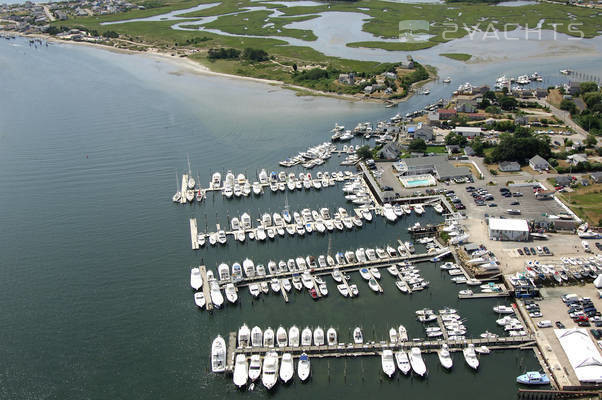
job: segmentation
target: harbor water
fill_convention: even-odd
[[[242,172],[253,179],[258,169],[279,170],[278,161],[328,139],[336,121],[352,129],[358,122],[383,120],[398,112],[404,114],[448,95],[452,88],[437,84],[431,97],[418,96],[394,109],[321,97],[297,97],[292,91],[241,80],[194,75],[173,64],[142,56],[125,55],[82,46],[54,45],[35,49],[25,40],[0,40],[0,162],[0,327],[0,398],[11,399],[145,399],[168,398],[180,399],[269,398],[269,394],[258,384],[253,392],[237,392],[229,377],[210,373],[209,354],[212,338],[236,330],[244,321],[250,326],[336,327],[341,342],[350,342],[352,328],[362,325],[366,340],[385,340],[389,328],[404,323],[411,337],[424,337],[424,332],[415,319],[415,309],[454,306],[465,319],[471,337],[497,329],[492,308],[504,299],[458,300],[458,287],[433,262],[418,265],[430,288],[410,296],[401,294],[386,271],[382,270],[383,295],[374,295],[356,272],[350,278],[361,290],[358,299],[342,299],[330,277],[326,278],[331,295],[314,303],[307,294],[291,293],[289,305],[274,294],[253,301],[244,288],[239,294],[239,304],[209,313],[196,309],[189,283],[190,268],[203,262],[209,269],[249,257],[257,263],[364,247],[382,246],[409,239],[407,227],[417,221],[435,223],[442,219],[429,207],[423,217],[411,216],[391,226],[380,217],[353,232],[280,239],[265,243],[229,244],[193,252],[190,248],[188,218],[197,217],[200,228],[228,225],[228,217],[282,210],[287,201],[291,209],[349,206],[338,186],[317,191],[267,194],[257,198],[228,201],[211,193],[203,204],[182,206],[170,202],[176,187],[176,173],[187,172],[189,155],[192,173],[206,187],[214,171]],[[482,356],[478,373],[469,369],[460,354],[453,354],[455,365],[450,373],[443,371],[435,355],[426,355],[427,379],[398,376],[391,381],[383,377],[378,357],[312,360],[312,376],[308,384],[277,385],[276,394],[281,399],[346,397],[350,399],[369,399],[373,394],[414,396],[426,399],[476,397],[507,400],[516,392],[515,376],[539,367],[532,351],[511,350]],[[482,84],[495,79],[489,67],[487,73],[472,72],[458,80]],[[320,170],[340,170],[337,155]],[[543,71],[529,64],[524,69]],[[496,72],[505,72],[502,63]]]

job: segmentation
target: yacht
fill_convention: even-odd
[[[288,339],[286,329],[281,326],[277,329],[276,336],[276,340],[278,347],[286,347],[288,343]]]
[[[417,215],[422,215],[424,213],[424,209],[422,205],[421,204],[417,204],[414,206],[414,210]]]
[[[325,341],[324,340],[324,332],[322,328],[318,326],[314,331],[313,333],[314,345],[319,346],[320,346],[324,345]]]
[[[197,267],[191,269],[190,280],[190,284],[193,289],[198,291],[201,288],[203,283],[199,268]]]
[[[214,306],[218,308],[219,308],[223,305],[224,299],[217,281],[214,280],[210,282],[210,292],[211,300]]]
[[[453,361],[450,355],[450,353],[447,344],[443,344],[441,348],[437,351],[438,355],[438,357],[442,366],[447,369],[451,369],[453,365]]]
[[[238,333],[238,348],[242,348],[249,347],[250,341],[250,331],[247,325],[245,324],[244,324],[239,328]]]
[[[256,326],[252,328],[251,333],[251,343],[252,347],[262,347],[263,341],[263,334],[261,329],[257,326]]]
[[[392,350],[388,349],[384,349],[381,355],[381,363],[383,371],[389,378],[394,374],[395,370],[395,362]]]
[[[422,358],[421,352],[420,348],[416,347],[412,347],[408,355],[411,366],[415,373],[421,376],[424,376],[426,372],[426,366]]]
[[[212,372],[216,373],[220,373],[225,371],[226,361],[226,346],[225,341],[221,335],[218,335],[213,341],[212,345],[211,356],[212,368]]]
[[[336,346],[338,343],[337,337],[337,333],[335,329],[331,327],[327,331],[327,340],[328,346]]]
[[[227,300],[231,303],[235,303],[238,299],[237,290],[234,285],[233,283],[228,283],[225,288],[225,292]]]
[[[340,285],[337,285],[337,289],[342,296],[344,297],[348,297],[349,295],[349,291],[346,285],[342,284],[338,284]]]
[[[229,281],[230,279],[230,269],[228,265],[224,263],[223,263],[218,266],[218,272],[219,280],[222,281]]]
[[[311,368],[310,367],[310,361],[308,356],[306,353],[302,353],[300,357],[299,358],[297,372],[298,370],[298,375],[301,380],[301,381],[305,381],[309,378]]]
[[[260,295],[261,291],[260,287],[258,283],[252,283],[247,287],[249,287],[249,291],[252,296],[256,298]]]
[[[293,359],[291,353],[283,353],[282,357],[280,369],[280,379],[285,383],[291,380],[294,374],[294,364]]]
[[[288,278],[284,278],[283,280],[282,278],[282,283],[281,288],[285,290],[287,292],[291,292],[289,291],[293,288],[292,287],[290,280]]]
[[[248,378],[253,382],[258,379],[261,373],[261,367],[262,363],[261,356],[258,354],[254,354],[251,356],[248,373]]]
[[[292,347],[298,347],[300,342],[299,329],[294,325],[289,329],[288,334],[289,346]]]
[[[255,277],[256,273],[255,266],[252,260],[251,260],[247,258],[243,261],[243,269],[245,274],[248,278],[252,278]]]
[[[205,306],[206,302],[203,292],[195,292],[194,297],[195,304],[200,308],[202,308]]]
[[[236,356],[233,377],[233,381],[235,385],[239,388],[247,384],[248,379],[249,375],[248,364],[245,354],[239,354]]]
[[[277,381],[278,365],[278,354],[272,351],[267,353],[264,359],[263,365],[262,382],[265,387],[269,390],[269,389],[273,388]]]
[[[408,340],[408,336],[406,328],[402,325],[399,325],[398,330],[398,335],[399,341],[403,342]]]
[[[312,289],[314,285],[311,274],[310,275],[309,271],[305,271],[301,276],[301,280],[304,287],[309,290]]]
[[[355,344],[362,344],[363,342],[363,335],[362,331],[360,327],[356,327],[353,332],[353,339]]]
[[[543,374],[537,371],[529,371],[524,374],[517,377],[515,382],[525,385],[546,385],[550,384],[550,380],[546,374]]]
[[[271,327],[269,327],[264,331],[263,340],[263,347],[274,347],[274,332]]]
[[[397,216],[394,211],[393,207],[390,203],[386,203],[383,208],[383,212],[385,217],[388,221],[393,222],[397,219]]]
[[[398,341],[399,340],[397,331],[395,328],[391,328],[389,331],[389,335],[390,341],[392,344],[396,344]]]
[[[399,351],[395,353],[395,357],[397,366],[401,372],[405,375],[407,375],[411,369],[411,366],[408,357],[407,353],[403,351]]]
[[[463,352],[466,363],[472,368],[476,370],[479,366],[479,362],[474,348],[474,344],[470,343],[467,347],[463,349]]]
[[[377,279],[380,279],[381,277],[380,271],[375,267],[370,267],[369,270],[372,276]]]
[[[370,248],[369,248],[365,250],[366,254],[366,258],[367,257],[369,261],[373,261],[377,259],[376,253],[374,249]]]
[[[243,229],[247,230],[252,228],[251,219],[250,215],[248,213],[244,213],[241,215],[240,222],[241,224]]]
[[[276,293],[280,292],[281,289],[280,282],[277,278],[273,278],[270,282],[270,285],[273,292]]]
[[[303,329],[301,337],[301,345],[304,346],[311,346],[312,340],[312,330],[308,327],[307,327]]]
[[[498,305],[493,307],[493,311],[499,314],[514,314],[514,309],[512,306]]]
[[[359,271],[362,278],[368,281],[368,279],[369,281],[372,277],[368,268],[361,268]]]
[[[212,179],[210,185],[212,189],[218,189],[221,185],[221,175],[219,172],[215,172],[212,176]]]

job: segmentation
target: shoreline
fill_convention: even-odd
[[[237,79],[274,86],[278,86],[283,89],[291,90],[295,92],[297,96],[318,96],[327,97],[354,102],[360,102],[373,103],[385,105],[391,104],[395,105],[409,100],[415,93],[410,93],[402,99],[392,99],[364,98],[346,94],[340,94],[321,91],[280,81],[253,77],[216,72],[201,63],[192,60],[188,57],[183,57],[160,51],[150,47],[148,51],[141,51],[121,48],[104,44],[81,41],[62,40],[50,35],[42,34],[30,34],[11,31],[0,31],[0,34],[5,34],[23,37],[24,38],[33,38],[42,39],[52,43],[84,46],[122,54],[135,55],[143,56],[170,63],[186,70],[191,73],[233,79]],[[412,87],[417,86],[422,86],[435,79],[436,74],[423,81],[412,84]]]

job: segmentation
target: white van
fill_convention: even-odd
[[[577,300],[578,298],[579,297],[575,294],[566,294],[560,297],[564,303],[566,303],[573,300]]]
[[[548,320],[542,320],[537,322],[537,326],[540,328],[545,328],[552,327],[552,321]]]

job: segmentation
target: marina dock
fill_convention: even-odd
[[[212,311],[213,309],[213,304],[211,299],[209,283],[208,281],[206,267],[202,264],[199,268],[203,284],[202,288],[206,303],[205,307],[207,311]]]
[[[197,222],[196,218],[190,218],[189,222],[190,226],[191,244],[192,250],[198,250],[199,248],[198,235]]]
[[[188,189],[188,176],[187,174],[183,174],[182,177],[181,189],[180,194],[181,192],[180,204],[184,204],[187,203],[186,194],[186,193]]]

